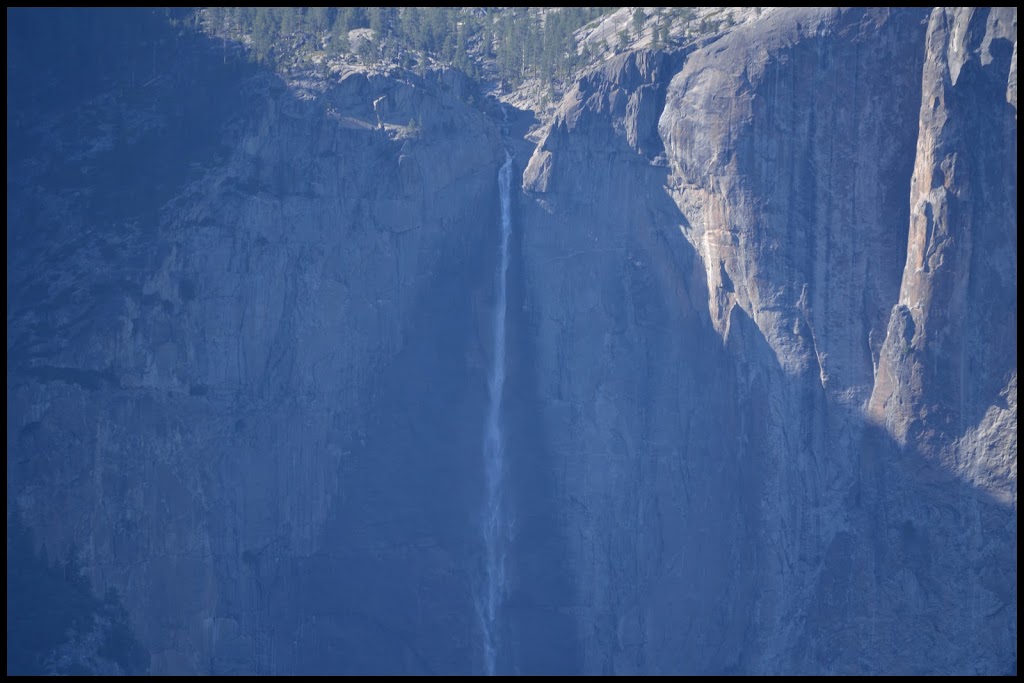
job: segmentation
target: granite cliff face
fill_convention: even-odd
[[[552,458],[574,553],[585,668],[593,672],[751,671],[760,672],[1008,671],[1015,661],[1016,491],[1016,124],[1011,61],[1016,20],[1013,11],[777,10],[695,50],[627,55],[581,82],[563,103],[525,172],[524,187],[542,209],[523,222],[528,307],[535,310],[537,375],[555,439]],[[964,171],[958,186],[978,187],[980,202],[963,197],[961,213],[925,227],[921,199],[932,187],[930,167],[957,155],[979,175]],[[933,292],[942,281],[950,291],[928,299],[939,312],[935,345],[916,335],[917,354],[899,347],[909,291]],[[974,417],[933,426],[932,440],[906,436],[905,423],[939,419],[932,405],[958,402]],[[928,282],[919,284],[918,254],[934,242],[941,251]],[[946,51],[956,54],[965,80],[951,86]],[[961,112],[941,110],[943,92],[957,87]],[[972,258],[956,241],[985,243]]]
[[[907,253],[898,300],[891,316],[870,408],[901,443],[916,442],[933,455],[949,444],[949,436],[962,437],[987,421],[989,408],[1007,409],[1016,392],[1016,300],[1003,294],[1016,289],[1017,213],[1015,13],[968,9],[934,12],[930,18],[916,158],[910,193],[910,228]],[[967,464],[958,458],[942,463],[956,470],[978,464],[980,476],[997,475],[1005,487],[1010,461]],[[1002,457],[1011,451],[997,449]]]
[[[495,118],[466,105],[475,85],[453,71],[411,79],[355,73],[327,83],[285,84],[274,76],[199,63],[126,100],[90,96],[58,120],[33,121],[26,136],[37,145],[9,175],[8,344],[9,493],[39,544],[62,557],[74,543],[97,594],[118,587],[157,672],[468,671],[473,666],[472,605],[462,588],[470,579],[475,538],[461,517],[479,497],[475,465],[484,391],[472,373],[483,366],[476,320],[486,315],[497,170],[503,156]],[[220,138],[203,139],[209,125]]]
[[[482,578],[483,437],[499,236],[498,170],[509,147],[523,182],[512,204],[504,424],[509,538],[497,654],[498,672],[675,673],[1007,673],[1016,667],[1016,11],[1005,9],[770,9],[757,19],[688,47],[620,54],[583,77],[529,142],[526,112],[506,112],[458,72],[362,71],[290,80],[221,59],[220,45],[180,44],[177,70],[115,92],[100,83],[64,105],[8,98],[8,549],[14,524],[53,558],[77,552],[94,595],[116,588],[152,673],[472,673],[484,668],[473,599]]]

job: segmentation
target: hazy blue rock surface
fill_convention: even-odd
[[[710,40],[669,50],[624,52],[583,76],[529,138],[530,112],[503,109],[460,71],[354,70],[290,79],[225,56],[222,45],[131,11],[84,16],[8,11],[7,312],[8,673],[482,673],[488,666],[478,610],[489,567],[482,515],[488,503],[485,451],[498,328],[504,333],[501,415],[503,579],[492,637],[497,673],[1005,673],[1016,670],[1017,345],[1016,11],[1012,9],[773,9]],[[498,279],[503,243],[499,174],[512,152],[507,279]],[[500,290],[505,326],[495,323]]]

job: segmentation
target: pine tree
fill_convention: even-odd
[[[328,8],[324,7],[311,7],[307,16],[307,22],[311,31],[318,34],[328,29]]]
[[[384,7],[372,7],[367,9],[369,10],[369,26],[372,32],[374,42],[380,43],[384,39],[385,25]]]
[[[458,24],[455,51],[455,57],[454,62],[456,67],[468,73],[469,71],[469,60],[466,51],[465,24]]]
[[[493,30],[490,17],[487,17],[484,21],[481,36],[481,53],[484,58],[490,58],[494,57],[493,35]]]
[[[301,25],[300,18],[301,8],[285,7],[274,8],[277,15],[280,28],[280,32],[282,36],[290,36]]]
[[[335,43],[339,51],[346,54],[350,49],[349,37],[348,36],[349,28],[350,10],[346,7],[340,7],[335,15],[333,23],[331,28],[331,32],[337,42]]]
[[[415,49],[417,46],[416,37],[419,31],[420,21],[419,9],[415,7],[403,7],[399,17],[399,28],[398,30],[399,38],[403,45],[410,49]]]
[[[643,10],[639,7],[637,7],[632,14],[632,19],[634,30],[636,34],[636,39],[639,40],[642,36],[645,17]]]

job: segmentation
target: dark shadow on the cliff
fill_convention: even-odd
[[[569,612],[580,619],[580,666],[599,673],[652,672],[720,673],[742,657],[733,644],[746,629],[751,611],[719,619],[726,595],[751,595],[757,557],[744,539],[757,534],[760,483],[753,457],[742,452],[742,418],[735,408],[737,376],[708,317],[706,280],[696,252],[679,229],[688,222],[665,190],[668,170],[653,160],[660,152],[656,109],[664,102],[664,84],[644,91],[642,126],[633,133],[640,154],[608,120],[587,109],[569,122],[557,118],[542,152],[552,153],[551,173],[541,177],[527,212],[531,237],[532,310],[524,314],[529,343],[535,345],[542,329],[557,336],[546,343],[566,344],[559,367],[541,370],[561,373],[565,381],[542,380],[559,393],[531,411],[547,422],[548,468],[557,485],[558,524],[568,536],[569,575],[577,602]],[[628,73],[607,86],[598,71],[581,81],[581,99],[623,115],[630,93],[610,92],[643,85],[633,55],[616,58]],[[667,59],[644,57],[643,69],[669,69],[682,52]],[[691,508],[703,511],[707,519],[679,519],[670,513]],[[661,649],[650,640],[671,638],[669,632],[681,638],[679,648]],[[569,435],[606,438],[606,443],[574,444]],[[601,375],[600,397],[589,377],[571,378],[577,372]],[[649,594],[653,584],[670,594]],[[586,301],[586,307],[574,308],[576,297]],[[593,416],[612,423],[586,423]],[[537,383],[538,362],[530,372]],[[644,631],[657,622],[657,633]]]
[[[255,68],[237,59],[225,60],[222,46],[178,23],[185,13],[176,9],[14,8],[8,10],[7,133],[8,393],[26,383],[60,383],[101,396],[124,393],[113,369],[55,368],[48,359],[88,343],[90,332],[101,337],[120,326],[117,315],[124,298],[133,299],[142,310],[168,311],[170,302],[142,294],[142,282],[172,246],[159,235],[158,210],[194,176],[195,168],[222,160],[226,152],[225,128],[240,100],[239,85]],[[22,529],[16,498],[25,479],[46,482],[40,496],[61,495],[48,462],[64,447],[81,457],[66,425],[35,422],[15,434],[8,432],[8,672],[39,672],[39,666],[63,673],[111,673],[148,671],[151,659],[138,642],[118,596],[124,596],[135,622],[147,614],[147,604],[131,603],[130,586],[117,584],[116,572],[105,574],[107,598],[95,596],[72,548],[91,546],[91,537],[72,537],[79,520],[55,518],[70,509],[44,510],[51,517],[48,535],[70,543],[70,548],[51,545],[49,559],[34,554],[31,527],[39,522],[40,508],[31,509]],[[112,519],[120,501],[104,500]],[[95,567],[85,567],[85,575],[96,577]],[[82,277],[75,287],[64,279]]]
[[[792,565],[783,565],[783,573],[800,582],[811,600],[789,606],[802,621],[794,657],[800,670],[842,673],[895,672],[887,666],[864,670],[862,662],[910,662],[922,646],[921,636],[943,621],[942,630],[953,631],[964,617],[955,609],[958,585],[974,585],[973,591],[988,591],[993,606],[988,631],[969,632],[966,637],[981,643],[999,632],[999,614],[1016,607],[1016,572],[1006,570],[1016,566],[1015,504],[959,477],[940,461],[938,453],[922,451],[917,444],[899,445],[885,429],[867,419],[864,412],[827,399],[815,368],[802,375],[786,374],[754,321],[739,307],[734,308],[726,346],[737,365],[738,377],[747,379],[746,402],[739,407],[748,413],[749,454],[765,473],[790,470],[787,480],[805,480],[804,488],[792,490],[805,497],[786,502],[836,534],[819,539],[827,545],[798,559],[811,570],[802,576]],[[794,398],[809,411],[799,417],[805,425],[787,452],[773,453],[759,439],[772,435],[763,410],[775,393]],[[871,640],[874,619],[899,619],[897,635],[883,643]],[[936,669],[895,670],[907,674],[949,674],[943,663],[943,644],[929,640],[934,649],[929,658]],[[754,652],[744,652],[731,672],[745,672],[758,657]],[[951,545],[976,547],[977,558],[951,553],[945,547]],[[751,570],[763,576],[767,566],[763,549]],[[1017,653],[1007,651],[1004,671],[1014,667]],[[861,635],[850,639],[850,629]]]
[[[21,161],[44,146],[62,148],[61,161],[39,170],[33,181],[48,189],[78,194],[89,214],[94,234],[115,238],[133,230],[155,231],[159,209],[206,167],[224,158],[235,140],[226,124],[238,113],[244,94],[239,86],[258,69],[236,49],[225,53],[220,43],[186,26],[182,10],[61,8],[57,9],[21,9],[12,10],[8,28],[9,45],[8,86],[8,165]],[[31,227],[48,232],[46,225],[16,225],[18,234]]]
[[[530,212],[538,230],[553,235],[541,244],[559,249],[535,258],[559,259],[583,283],[588,270],[600,272],[601,306],[612,321],[633,318],[635,329],[600,330],[608,336],[630,340],[641,347],[617,357],[617,363],[636,363],[637,386],[657,388],[656,372],[671,373],[675,347],[687,348],[687,364],[677,377],[696,388],[706,387],[708,404],[697,411],[699,420],[718,424],[715,444],[686,444],[673,456],[689,459],[694,467],[681,487],[681,495],[711,487],[707,508],[685,508],[701,514],[674,527],[680,534],[661,542],[703,552],[687,552],[684,573],[701,594],[679,621],[679,652],[665,652],[622,641],[623,615],[634,611],[634,584],[659,568],[639,569],[641,529],[635,530],[637,554],[621,556],[615,580],[595,598],[608,600],[610,624],[596,622],[587,637],[606,661],[587,661],[586,665],[612,674],[619,663],[647,671],[667,666],[693,673],[749,672],[786,653],[756,651],[772,634],[759,633],[755,609],[778,598],[758,593],[767,586],[795,586],[794,594],[777,601],[798,634],[792,659],[805,671],[858,671],[850,662],[899,662],[920,654],[921,638],[940,620],[944,634],[957,629],[958,585],[975,586],[994,595],[994,629],[1003,610],[1016,608],[1015,576],[1002,571],[1015,565],[1015,506],[960,478],[915,446],[902,448],[883,430],[867,422],[862,412],[827,400],[816,365],[798,376],[786,374],[758,326],[737,306],[724,344],[710,324],[707,287],[701,258],[679,229],[689,223],[664,189],[668,172],[631,148],[606,118],[586,109],[569,126],[562,120],[553,130],[548,150],[553,154],[551,175],[541,176],[543,197]],[[872,610],[901,626],[889,643],[872,642]],[[939,551],[954,538],[957,547],[968,547],[973,536],[994,538],[973,558]],[[779,425],[769,408],[772,401],[798,405],[795,425]],[[639,392],[615,397],[626,404],[642,403],[648,416],[663,410],[656,397]],[[794,542],[800,556],[779,558],[770,531]],[[773,480],[783,499],[769,502],[786,510],[768,510],[762,497]],[[599,110],[603,85],[596,76],[584,94]],[[610,545],[621,531],[612,520],[598,530]],[[709,542],[688,527],[719,527],[722,533]],[[716,552],[735,546],[730,566],[717,566]],[[931,640],[929,661],[942,662],[943,644]],[[617,442],[606,445],[619,458],[633,455]],[[541,321],[527,314],[523,329],[539,329]],[[541,405],[533,414],[559,415],[557,407]],[[739,609],[726,621],[720,611],[729,603]],[[637,130],[637,140],[651,139],[656,130]],[[816,528],[792,528],[793,516]],[[924,588],[919,592],[903,588],[916,580]],[[1016,652],[1007,652],[1006,671],[1012,667]],[[989,637],[978,631],[969,636],[981,643]],[[939,562],[949,583],[935,577]],[[734,423],[719,415],[735,411]],[[603,193],[615,196],[619,203],[606,202]],[[713,404],[720,391],[730,398]],[[731,520],[724,528],[715,517]]]
[[[166,335],[207,284],[202,271],[169,287],[174,293],[142,291],[180,243],[209,228],[207,211],[173,204],[208,171],[223,166],[271,100],[291,116],[323,115],[332,93],[312,102],[293,93],[277,72],[251,62],[240,48],[173,26],[150,10],[46,11],[38,15],[19,10],[9,14],[8,43],[8,168],[34,173],[8,179],[8,386],[35,381],[61,382],[96,393],[98,402],[112,396],[145,404],[120,383],[116,369],[76,372],[39,363],[73,345],[117,336],[126,299],[136,307],[133,316],[158,319]],[[208,549],[215,603],[202,606],[211,623],[243,624],[234,638],[196,645],[212,652],[209,660],[195,664],[209,673],[473,672],[479,646],[469,584],[475,555],[485,383],[465,360],[471,337],[471,289],[490,285],[493,259],[489,232],[466,230],[440,270],[417,294],[398,357],[366,370],[373,378],[361,425],[334,424],[348,439],[338,473],[345,489],[328,505],[326,528],[317,531],[317,553],[296,550],[289,532],[301,523],[265,510],[255,514],[273,539],[259,548],[224,542]],[[250,419],[261,410],[293,415],[296,400],[271,366],[254,395],[213,396],[207,386],[166,398],[187,416],[188,401],[217,400],[224,411],[236,410],[235,437],[243,453],[260,448],[255,435],[268,432]],[[19,477],[47,464],[34,464],[35,434],[52,426],[38,424],[10,438],[8,493],[18,493]],[[222,191],[230,196],[274,193],[290,169],[259,168],[247,178],[225,177]],[[201,628],[164,596],[134,596],[132,615],[166,620],[175,629]],[[213,506],[200,524],[216,539],[237,538],[228,513]],[[63,221],[45,197],[66,196],[76,221]],[[41,82],[31,77],[47,47],[54,47],[52,68]],[[59,340],[50,319],[64,315],[73,321],[73,338]],[[401,142],[386,140],[382,130],[357,131],[368,139],[400,150]],[[67,272],[90,286],[55,288],[52,283]],[[279,347],[282,368],[296,352],[293,339]],[[98,557],[116,568],[103,574],[108,584],[117,575],[117,558]],[[185,217],[173,224],[167,216],[180,209]],[[112,515],[121,503],[106,493]],[[263,242],[265,249],[287,249],[289,245]],[[170,504],[167,516],[187,514]],[[167,624],[145,624],[151,634]],[[214,464],[211,476],[228,471]]]
[[[512,524],[512,541],[508,556],[510,575],[510,592],[503,607],[503,630],[509,651],[503,655],[499,670],[522,675],[570,675],[580,672],[580,655],[575,621],[568,611],[577,601],[561,508],[565,501],[559,500],[553,468],[554,459],[547,446],[551,441],[541,420],[543,408],[537,383],[534,343],[536,334],[530,314],[524,310],[525,290],[523,248],[524,232],[528,230],[522,209],[521,177],[532,145],[527,145],[522,136],[535,121],[531,113],[514,111],[511,140],[517,144],[513,169],[513,228],[510,246],[508,325],[508,373],[504,414],[509,428],[507,455],[511,488],[509,516]]]
[[[505,126],[507,133],[506,140],[512,151],[515,167],[519,171],[513,174],[513,187],[519,187],[521,183],[522,170],[528,162],[535,145],[526,138],[527,134],[538,125],[538,120],[533,111],[517,109],[508,105],[500,105],[497,116],[501,119],[501,110],[504,110],[508,118],[507,124]]]
[[[822,602],[828,602],[826,582],[835,578],[834,568],[846,562],[872,577],[867,583],[852,577],[847,600],[850,622],[866,604],[880,614],[891,613],[899,618],[901,627],[883,647],[889,649],[887,661],[910,661],[922,645],[919,635],[937,627],[948,634],[963,627],[964,617],[955,606],[965,593],[986,594],[985,602],[991,606],[987,615],[973,615],[969,629],[962,637],[979,646],[1003,639],[1000,614],[1016,609],[1016,504],[952,472],[934,449],[924,450],[915,443],[900,446],[884,428],[865,419],[863,412],[828,403],[830,438],[839,433],[845,424],[862,430],[852,452],[857,458],[857,475],[853,489],[837,493],[845,498],[854,543],[847,547],[834,543],[822,561],[822,572],[817,590]],[[930,642],[929,662],[935,667],[903,671],[909,674],[951,674],[950,666],[975,674],[996,672],[969,667],[966,662],[948,663],[942,642]],[[825,665],[838,654],[827,640],[811,638],[811,660]],[[871,567],[857,556],[856,546],[873,548]],[[842,631],[847,622],[842,613],[829,620],[834,633]],[[1006,651],[1002,671],[1007,670],[1016,659],[1016,652]],[[951,436],[946,448],[958,449],[956,438]],[[905,588],[908,583],[918,586],[916,590]]]
[[[8,512],[7,531],[7,675],[142,675],[149,672],[149,654],[134,635],[116,589],[111,589],[102,601],[94,596],[88,580],[83,574],[77,550],[72,548],[66,559],[53,562],[48,558],[45,547],[37,552],[32,532],[25,527],[16,508]]]
[[[958,145],[972,177],[967,196],[970,203],[970,234],[960,238],[971,241],[968,290],[970,302],[958,323],[964,328],[960,342],[964,350],[954,362],[968,367],[957,369],[944,364],[940,354],[935,355],[935,364],[949,375],[944,386],[941,377],[934,378],[936,387],[950,388],[959,383],[961,396],[952,397],[947,407],[961,426],[960,437],[979,426],[990,406],[1006,407],[1005,391],[1009,380],[1017,372],[1017,143],[1017,107],[1007,99],[1007,77],[1013,65],[1014,43],[1004,37],[989,42],[990,61],[983,65],[969,58],[962,67],[955,87],[949,89],[944,107],[973,123],[963,134],[973,134]],[[980,43],[984,32],[978,29],[988,23],[991,8],[979,8],[972,18],[970,39]],[[979,50],[981,45],[970,45],[969,50]]]
[[[144,273],[157,271],[173,247],[173,240],[159,234],[161,209],[207,168],[223,161],[237,138],[231,125],[244,100],[243,83],[258,70],[236,50],[226,54],[220,44],[184,26],[169,24],[169,17],[154,9],[11,9],[8,18],[8,314],[46,313],[12,340],[9,327],[8,359],[19,361],[53,354],[55,328],[50,319],[66,308],[83,325],[127,296],[144,308],[173,307],[171,302],[141,291]],[[57,287],[58,271],[73,272],[83,268],[95,282],[92,289]],[[182,282],[184,299],[196,283]],[[61,203],[46,202],[46,195],[62,197]]]
[[[480,517],[483,511],[482,446],[487,400],[486,369],[478,354],[473,304],[477,293],[490,285],[494,265],[489,230],[463,234],[461,242],[451,245],[445,265],[426,282],[420,282],[402,347],[395,356],[373,371],[372,394],[363,397],[365,429],[348,444],[339,470],[343,492],[336,496],[325,528],[319,535],[323,553],[294,560],[306,586],[300,604],[294,605],[304,621],[312,617],[333,633],[334,644],[325,650],[318,639],[298,644],[295,655],[299,671],[362,674],[470,674],[481,669],[473,589],[479,582],[476,560],[480,554]]]

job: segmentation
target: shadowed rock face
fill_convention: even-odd
[[[540,210],[523,224],[528,306],[534,313],[537,372],[553,440],[556,485],[573,504],[565,512],[577,584],[584,669],[593,672],[1006,672],[1015,662],[1016,548],[1016,163],[1012,11],[777,10],[702,47],[666,54],[628,54],[585,79],[568,95],[525,171],[524,187]],[[954,220],[926,229],[918,193],[932,188],[930,166],[950,156],[965,169],[954,188],[977,187],[979,202],[963,197]],[[921,328],[930,310],[901,302],[920,290],[939,312],[933,347]],[[931,277],[912,264],[927,238],[940,250]],[[955,32],[962,80],[951,84],[945,46]],[[937,406],[957,403],[974,417],[940,422]],[[907,434],[907,425],[933,424],[930,440]],[[957,239],[987,244],[955,259]],[[962,310],[947,295],[929,296],[940,285],[959,292]],[[958,110],[942,109],[942,93],[955,93]]]
[[[500,111],[460,74],[352,73],[292,82],[224,59],[222,46],[150,28],[176,68],[143,81],[80,82],[59,105],[32,79],[34,51],[9,45],[8,162],[8,555],[15,515],[18,544],[65,558],[74,547],[95,596],[116,588],[152,673],[474,673],[484,666],[473,599],[482,579],[483,436],[499,234],[498,169],[510,144],[523,188],[514,201],[508,291],[505,405],[508,587],[499,617],[499,673],[1007,673],[1016,666],[1016,10],[863,10],[771,9],[756,20],[690,47],[620,54],[579,80],[534,144],[518,137],[526,116],[513,112],[504,137]],[[59,646],[96,672],[118,667],[81,637]],[[43,653],[17,665],[55,668]]]
[[[462,671],[477,667],[470,585],[479,551],[471,514],[478,507],[484,386],[481,330],[489,302],[497,169],[503,157],[499,131],[492,118],[465,103],[475,86],[454,72],[410,79],[354,73],[338,80],[287,86],[276,76],[222,63],[220,48],[184,38],[177,64],[189,54],[205,55],[143,89],[85,94],[72,108],[51,108],[18,129],[26,151],[9,162],[8,355],[8,496],[51,557],[75,543],[96,593],[118,587],[157,672]]]

